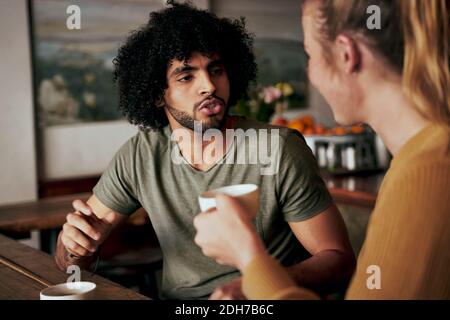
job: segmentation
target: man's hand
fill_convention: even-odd
[[[62,243],[68,252],[78,257],[84,257],[91,256],[96,252],[98,248],[105,240],[108,236],[116,222],[119,218],[117,213],[113,212],[108,213],[104,218],[99,219],[88,204],[80,200],[75,200],[73,203],[73,207],[76,211],[67,215],[66,222],[63,226],[63,230],[60,237]]]
[[[226,284],[215,289],[215,290],[209,298],[209,300],[246,300],[246,298],[243,294],[241,285],[242,281],[241,277],[239,277]]]

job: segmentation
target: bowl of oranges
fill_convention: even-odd
[[[344,127],[345,126],[338,126],[330,128],[324,126],[317,122],[313,116],[309,115],[303,115],[290,120],[289,120],[280,116],[281,117],[275,117],[272,121],[273,125],[283,126],[299,131],[302,135],[307,136],[334,136],[357,135],[362,134],[366,132],[366,128],[362,125],[356,125]]]

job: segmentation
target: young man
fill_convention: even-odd
[[[115,76],[119,86],[120,107],[127,119],[142,130],[122,146],[100,179],[87,203],[74,201],[75,212],[68,215],[67,220],[59,237],[56,262],[62,269],[73,263],[85,267],[89,266],[98,247],[107,237],[110,231],[141,206],[147,211],[158,237],[164,256],[163,277],[161,297],[170,299],[243,298],[237,269],[221,265],[204,255],[194,241],[193,217],[199,212],[198,197],[201,192],[227,185],[247,183],[257,184],[260,189],[260,211],[254,222],[270,253],[291,269],[293,275],[300,285],[328,289],[347,283],[353,271],[354,258],[342,219],[318,173],[314,158],[301,136],[286,128],[276,128],[243,118],[228,116],[228,108],[245,95],[250,82],[255,79],[256,67],[252,50],[252,39],[247,33],[243,22],[220,19],[209,13],[185,4],[172,4],[169,8],[151,14],[149,24],[130,36],[115,60]],[[221,139],[219,134],[228,130],[262,132],[268,135],[258,136],[256,145],[261,148],[265,136],[276,143],[269,146],[271,153],[280,155],[274,170],[265,170],[263,163],[232,161],[232,156],[245,150],[250,157],[245,139]],[[214,132],[214,139],[199,139],[198,135]],[[313,256],[306,259],[308,252]]]

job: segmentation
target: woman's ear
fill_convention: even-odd
[[[350,37],[346,35],[342,34],[338,35],[335,41],[335,56],[337,60],[336,63],[342,71],[348,74],[360,71],[361,61],[361,53],[356,42]]]

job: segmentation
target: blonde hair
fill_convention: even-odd
[[[449,39],[450,35],[449,26],[449,4],[447,0],[400,0],[400,7],[402,27],[405,41],[405,56],[402,76],[404,92],[423,115],[433,121],[440,122],[450,125],[450,102]]]
[[[391,67],[402,75],[404,93],[422,115],[432,121],[443,123],[450,126],[450,100],[449,96],[450,88],[449,59],[450,54],[449,45],[449,0],[321,0],[318,16],[322,44],[326,47],[340,34],[357,35]],[[378,5],[381,10],[381,29],[368,29],[366,25],[368,17],[366,11],[369,5]],[[325,55],[330,55],[331,50],[324,50]]]

